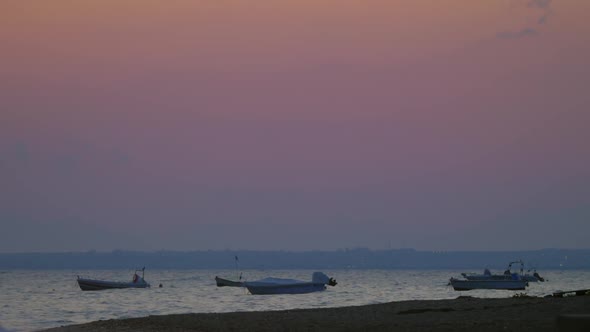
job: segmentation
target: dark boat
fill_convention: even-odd
[[[215,277],[216,283],[218,287],[246,287],[250,293],[256,295],[283,294],[302,294],[314,292],[323,291],[326,289],[326,285],[334,286],[338,283],[332,278],[330,278],[322,272],[314,272],[312,276],[312,281],[304,281],[292,279],[275,278],[271,277],[253,281],[233,281],[217,277]]]
[[[270,278],[266,278],[255,282],[247,282],[245,286],[251,294],[256,295],[286,294],[303,294],[327,290],[326,289],[326,284],[322,282],[307,282],[290,279]]]
[[[90,291],[112,289],[135,288],[147,288],[151,285],[144,280],[144,276],[145,268],[141,269],[141,270],[136,270],[134,274],[131,282],[111,281],[92,279],[84,278],[80,278],[78,275],[77,281],[80,288],[84,291]],[[140,271],[142,272],[142,277],[137,274]]]
[[[226,279],[221,278],[216,276],[215,279],[217,287],[244,287],[244,282],[238,281],[234,281]]]

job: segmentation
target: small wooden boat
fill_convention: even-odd
[[[521,279],[510,279],[488,280],[466,280],[451,278],[450,283],[456,291],[464,291],[478,289],[484,289],[507,290],[525,290],[528,285],[528,281]]]
[[[233,281],[226,279],[221,278],[216,276],[215,279],[217,287],[243,287],[244,285],[244,283],[240,281]]]
[[[134,272],[133,278],[131,282],[111,281],[92,279],[84,278],[80,278],[78,275],[77,281],[80,288],[84,291],[104,290],[109,289],[137,288],[146,288],[151,286],[144,280],[144,276],[145,268],[142,269]],[[142,272],[142,276],[137,275],[140,270]]]
[[[338,283],[332,278],[330,278],[322,272],[314,272],[312,276],[312,281],[304,281],[292,279],[275,278],[271,277],[253,281],[234,281],[221,278],[216,276],[215,279],[217,287],[246,287],[251,294],[259,295],[278,294],[302,294],[326,290],[326,285],[334,286]]]
[[[314,292],[323,291],[326,289],[326,285],[334,286],[338,283],[332,278],[330,278],[322,272],[314,272],[312,276],[312,280],[311,282],[292,279],[272,278],[267,278],[256,281],[246,282],[242,283],[246,287],[251,294],[258,295],[283,294],[302,294]]]

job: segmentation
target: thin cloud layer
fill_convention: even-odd
[[[501,32],[497,34],[497,37],[503,39],[516,39],[525,37],[534,36],[538,35],[538,31],[534,29],[530,28],[525,28],[519,31],[509,31]]]
[[[548,21],[549,17],[552,15],[553,11],[550,5],[552,0],[530,0],[525,6],[531,10],[540,11],[539,17],[535,21],[537,25],[545,25]],[[527,26],[519,30],[514,31],[506,31],[498,32],[496,36],[501,39],[517,39],[521,38],[537,36],[539,34],[539,30],[531,26]]]
[[[551,0],[532,0],[526,5],[530,8],[535,8],[542,9],[543,11],[542,15],[537,21],[538,24],[542,25],[546,23],[547,23],[549,17],[553,12],[550,6],[551,2]]]
[[[531,0],[527,5],[528,7],[545,8],[549,8],[551,1],[552,0]]]

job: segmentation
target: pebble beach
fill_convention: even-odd
[[[590,296],[574,296],[562,298],[521,297],[486,299],[461,296],[456,299],[446,300],[417,300],[358,306],[330,308],[250,312],[181,314],[151,316],[139,318],[105,320],[44,330],[48,332],[78,332],[121,331],[129,332],[150,331],[522,331],[590,331]]]

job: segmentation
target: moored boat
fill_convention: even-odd
[[[323,291],[326,289],[326,285],[334,286],[338,283],[332,278],[330,278],[322,272],[314,272],[312,276],[312,281],[304,281],[292,279],[272,278],[267,278],[255,281],[245,282],[243,284],[251,294],[258,295],[283,294],[302,294],[314,292]]]
[[[145,268],[140,270],[136,270],[134,274],[131,282],[113,281],[102,280],[85,278],[80,278],[78,275],[77,281],[80,288],[84,291],[104,290],[109,289],[139,288],[146,288],[151,286],[144,280],[144,276]],[[139,271],[142,271],[142,276],[137,275]]]
[[[242,287],[244,286],[244,282],[238,281],[234,281],[226,279],[221,278],[217,276],[216,275],[215,279],[217,287]]]
[[[524,263],[522,260],[518,260],[509,263],[507,268],[503,274],[492,274],[489,269],[485,269],[483,274],[465,273],[460,274],[466,279],[475,281],[482,280],[512,280],[516,277],[523,280],[531,282],[542,282],[546,280],[542,277],[534,269],[532,274],[528,273],[530,270],[526,273],[524,273]],[[512,267],[515,263],[520,265],[520,270],[517,272],[512,272]]]

